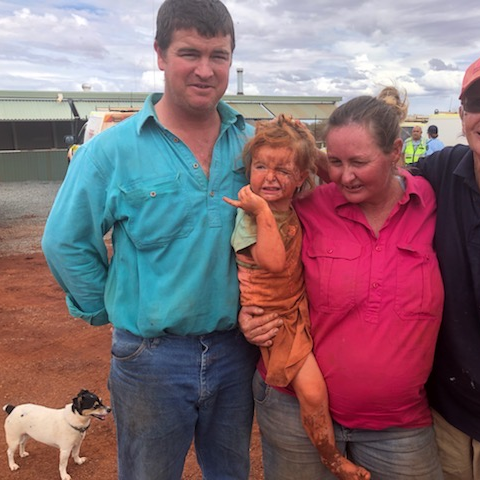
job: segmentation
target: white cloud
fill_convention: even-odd
[[[228,93],[237,93],[236,67],[244,68],[244,93],[256,95],[291,95],[340,96],[346,99],[363,94],[375,94],[381,86],[394,83],[408,91],[412,113],[430,113],[436,110],[457,110],[458,94],[464,70],[480,54],[480,39],[477,32],[480,19],[480,5],[477,0],[464,0],[460,6],[446,0],[430,1],[406,0],[394,3],[375,0],[360,2],[356,0],[298,0],[225,0],[235,22],[237,41]],[[79,90],[82,83],[89,82],[94,91],[150,91],[163,89],[163,74],[158,70],[153,49],[156,14],[161,1],[102,0],[77,2],[66,0],[23,1],[20,8],[16,0],[0,1],[0,90]]]
[[[87,19],[81,16],[74,13],[72,13],[72,16],[76,24],[80,27],[88,27],[89,22],[88,21]]]

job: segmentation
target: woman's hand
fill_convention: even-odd
[[[283,322],[276,313],[265,314],[263,308],[252,306],[245,306],[241,308],[238,317],[238,322],[241,330],[248,342],[259,347],[268,347],[273,344],[273,340]]]

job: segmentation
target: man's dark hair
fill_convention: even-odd
[[[160,6],[157,17],[157,24],[156,41],[161,50],[166,50],[170,45],[174,31],[181,30],[195,29],[202,36],[208,38],[212,38],[218,35],[230,35],[231,39],[232,53],[235,47],[235,38],[233,21],[225,5],[219,0],[167,0]]]

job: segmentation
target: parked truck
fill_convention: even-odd
[[[119,123],[129,117],[138,112],[138,108],[131,108],[127,109],[123,108],[113,108],[112,107],[103,110],[101,109],[93,111],[89,114],[88,119],[78,134],[75,142],[69,146],[67,157],[68,163],[73,158],[74,154],[79,147],[101,132]]]
[[[427,130],[430,125],[436,125],[438,128],[438,138],[447,146],[452,146],[458,144],[467,144],[467,140],[463,134],[461,120],[457,112],[437,112],[433,114],[425,116],[421,115],[414,115],[408,116],[406,120],[402,125],[402,139],[404,140],[411,136],[411,132],[414,126],[419,125],[422,127],[423,135],[426,140],[427,136]]]

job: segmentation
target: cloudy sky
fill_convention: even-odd
[[[455,112],[458,108],[458,96],[464,70],[480,55],[480,0],[423,0],[372,0],[365,2],[354,0],[224,0],[235,21],[237,41],[228,94],[237,93],[237,68],[243,68],[243,90],[246,95],[293,95],[340,96],[345,100],[361,94],[375,94],[385,85],[394,84],[407,90],[410,101],[410,113],[429,114],[435,110]],[[149,92],[163,90],[163,75],[157,68],[153,48],[156,12],[162,0],[0,0],[0,90],[78,91],[83,83],[91,84],[93,91]]]

